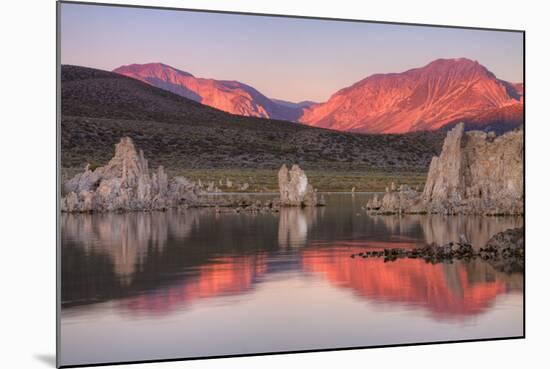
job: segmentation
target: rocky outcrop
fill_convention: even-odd
[[[466,240],[462,240],[458,242],[453,242],[443,245],[430,244],[420,248],[407,249],[399,248],[395,248],[372,251],[361,252],[350,256],[353,258],[358,257],[366,258],[373,257],[383,257],[385,262],[390,262],[395,261],[398,259],[407,258],[412,259],[421,258],[430,263],[435,264],[443,262],[451,262],[456,259],[470,261],[478,256],[470,243]]]
[[[451,263],[455,260],[459,260],[470,261],[479,258],[484,260],[493,266],[496,270],[507,273],[515,273],[524,271],[524,227],[521,228],[509,229],[495,235],[489,240],[485,246],[476,250],[468,239],[464,235],[460,235],[458,242],[451,242],[442,245],[438,245],[434,243],[418,248],[407,249],[401,248],[389,248],[381,250],[372,250],[351,254],[351,258],[376,258],[383,257],[385,262],[392,262],[402,258],[414,259],[419,258],[423,259],[428,263],[436,264],[441,263]]]
[[[372,210],[378,213],[388,214],[413,213],[420,213],[425,212],[423,205],[419,200],[419,192],[406,185],[401,185],[397,191],[394,182],[391,186],[386,188],[386,192],[380,200],[377,195],[367,202],[366,210]]]
[[[306,175],[297,165],[293,165],[290,172],[284,164],[279,173],[280,199],[269,200],[264,203],[243,198],[213,198],[205,195],[220,192],[213,181],[204,183],[199,180],[197,184],[183,177],[169,178],[161,165],[155,171],[151,171],[142,151],[137,151],[131,138],[125,137],[116,145],[114,157],[104,166],[92,168],[88,165],[83,173],[78,174],[63,184],[64,195],[61,201],[61,211],[66,212],[148,211],[190,206],[199,207],[215,207],[217,212],[264,211],[278,212],[281,206],[324,206],[324,197],[318,197],[316,192],[308,182]],[[237,186],[240,191],[248,190],[248,182]],[[233,182],[227,179],[225,184],[229,187],[233,186]]]
[[[61,210],[67,212],[133,211],[142,210],[161,210],[182,205],[192,205],[197,201],[198,189],[194,183],[183,177],[176,177],[169,179],[162,166],[158,167],[156,171],[149,171],[148,161],[144,158],[143,151],[137,151],[132,140],[128,137],[124,137],[116,146],[114,156],[107,165],[93,169],[88,165],[83,173],[78,174],[64,184],[64,190],[66,194],[61,201]]]
[[[420,193],[405,186],[401,186],[398,192],[388,188],[382,200],[372,200],[367,203],[367,209],[383,213],[425,213],[463,214],[508,215],[523,214],[523,130],[518,130],[509,132],[497,138],[493,132],[470,131],[465,133],[463,124],[459,124],[447,134],[440,156],[432,159],[424,191]]]
[[[311,206],[324,205],[324,200],[322,197],[318,200],[316,192],[312,186],[308,181],[306,174],[297,164],[293,165],[289,171],[284,163],[278,173],[278,180],[280,195],[280,202],[281,206]]]
[[[497,270],[508,273],[521,272],[524,270],[524,265],[525,261],[524,256],[524,227],[511,229],[495,234],[488,242],[485,247],[480,249],[480,255],[483,259],[488,261]]]
[[[422,197],[430,212],[501,214],[523,214],[523,130],[518,130],[507,133],[499,137],[490,132],[471,131],[464,134],[464,126],[460,124],[449,132],[443,146],[441,156],[433,158]]]

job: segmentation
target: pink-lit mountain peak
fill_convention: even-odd
[[[461,57],[463,58],[448,58],[450,59],[440,58],[435,60],[427,64],[426,66],[409,70],[409,72],[417,70],[443,72],[443,73],[448,72],[453,70],[458,71],[478,73],[481,75],[488,75],[494,77],[494,75],[482,65],[477,61]]]
[[[135,64],[124,65],[114,70],[120,73],[125,73],[139,75],[152,75],[169,74],[194,77],[191,73],[183,71],[160,62],[153,62],[151,63],[139,64]]]
[[[418,130],[433,130],[461,121],[478,129],[509,129],[523,123],[523,83],[510,83],[499,79],[485,67],[476,61],[465,58],[437,59],[424,66],[399,73],[374,74],[334,93],[328,101],[318,104],[310,102],[292,103],[267,97],[253,87],[238,81],[219,80],[196,77],[189,73],[162,63],[133,64],[117,68],[114,72],[134,78],[212,107],[234,114],[300,122],[308,125],[344,131],[375,133],[401,133]]]
[[[477,62],[464,58],[455,59],[438,59],[420,68],[416,68],[400,73],[375,74],[337,92],[326,102],[306,109],[300,121],[309,125],[339,130],[378,133],[399,133],[411,131],[436,129],[459,120],[469,120],[487,112],[520,103],[521,89],[515,85],[498,79],[486,68]]]
[[[302,114],[303,107],[296,105],[281,104],[268,98],[249,85],[233,80],[219,80],[204,78],[198,78],[187,72],[172,67],[162,63],[150,63],[146,64],[133,64],[116,68],[114,72],[134,78],[204,104],[233,114],[296,121]]]
[[[404,72],[384,73],[378,73],[370,75],[348,87],[342,89],[336,92],[336,94],[374,82],[381,83],[385,83],[389,85],[393,84],[397,87],[399,83],[409,80],[412,82],[419,81],[423,78],[427,79],[444,78],[456,79],[457,77],[466,78],[495,77],[490,71],[476,61],[465,58],[457,58],[453,59],[437,59],[422,67],[410,69]]]

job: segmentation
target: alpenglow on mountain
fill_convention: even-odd
[[[149,63],[147,64],[131,64],[114,69],[113,72],[137,79],[147,83],[220,110],[234,114],[291,121],[296,121],[302,114],[303,108],[310,104],[295,104],[270,99],[252,87],[241,82],[210,79],[196,77],[189,73],[161,63]]]
[[[327,102],[315,105],[306,110],[300,121],[308,125],[345,131],[376,133],[399,133],[422,130],[433,130],[462,121],[469,125],[481,128],[488,124],[496,125],[500,124],[513,126],[521,124],[523,120],[523,86],[500,80],[492,73],[477,62],[463,58],[458,59],[438,59],[421,68],[412,69],[402,73],[375,74],[335,93]]]
[[[463,122],[469,128],[503,131],[523,124],[523,84],[507,82],[499,79],[486,68],[477,62],[464,58],[452,59],[438,59],[425,66],[400,73],[375,74],[336,92],[324,103],[303,102],[293,103],[269,98],[252,87],[237,81],[223,81],[195,77],[191,74],[160,63],[136,64],[116,68],[114,72],[128,76],[221,110],[234,114],[292,121],[316,127],[345,131],[365,133],[401,133],[424,130],[435,130]]]

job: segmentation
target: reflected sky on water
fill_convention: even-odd
[[[369,195],[332,194],[327,196],[328,207],[282,209],[280,213],[217,213],[212,209],[122,214],[62,215],[62,339],[61,362],[67,364],[204,356],[464,339],[515,336],[523,334],[523,275],[504,275],[482,261],[431,265],[419,259],[403,259],[385,264],[382,259],[349,258],[352,253],[389,247],[414,248],[433,242],[440,244],[456,240],[464,233],[478,249],[496,232],[523,225],[522,217],[435,216],[419,215],[393,216],[368,216],[361,209]]]

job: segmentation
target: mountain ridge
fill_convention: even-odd
[[[184,169],[236,168],[240,171],[246,169],[279,169],[282,164],[296,163],[306,170],[318,169],[356,171],[377,169],[421,172],[426,170],[432,157],[440,151],[444,136],[444,132],[415,132],[402,135],[377,135],[357,134],[317,128],[290,122],[229,114],[135,79],[111,72],[77,66],[61,65],[61,163],[65,170],[81,169],[88,163],[106,163],[113,155],[111,150],[121,137],[129,137],[141,148],[149,159],[151,167],[162,165],[171,173],[179,173]]]
[[[440,57],[424,66],[410,69],[403,72],[373,74],[335,92],[327,101],[319,103],[305,100],[297,103],[267,97],[250,85],[234,80],[220,80],[196,77],[191,73],[160,63],[131,64],[115,68],[113,72],[133,78],[198,102],[233,114],[297,122],[316,127],[360,133],[402,133],[414,131],[445,129],[459,121],[464,121],[468,130],[472,127],[483,130],[494,129],[500,132],[514,128],[523,123],[523,82],[513,83],[497,78],[494,73],[478,62],[465,58],[444,59]]]
[[[295,121],[302,115],[302,107],[288,102],[279,103],[274,99],[270,99],[253,87],[244,83],[233,80],[220,80],[196,77],[192,74],[159,62],[142,64],[130,64],[113,69],[113,72],[137,79],[157,87],[170,91],[179,95],[232,114],[291,121]]]
[[[401,73],[374,74],[336,92],[325,102],[306,108],[300,122],[308,125],[339,130],[368,133],[401,133],[420,130],[430,130],[439,129],[455,121],[473,119],[493,110],[516,104],[523,105],[523,83],[519,84],[510,83],[499,79],[485,67],[477,62],[466,58],[437,59],[422,67],[410,69]],[[511,123],[507,121],[502,123],[512,125],[523,118],[523,112],[520,117],[514,116]],[[483,129],[483,122],[478,122],[477,126]]]

